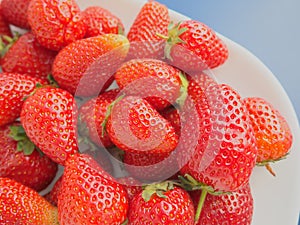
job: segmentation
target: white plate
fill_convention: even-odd
[[[298,190],[300,190],[300,150],[300,144],[297,137],[300,137],[299,124],[293,107],[286,93],[278,81],[269,69],[258,59],[247,50],[236,43],[221,35],[220,35],[227,45],[230,53],[228,61],[222,66],[213,71],[218,81],[226,83],[230,85],[238,91],[243,97],[252,96],[259,96],[264,98],[273,104],[287,119],[294,135],[294,143],[289,157],[285,160],[273,165],[273,167],[276,172],[277,176],[273,177],[263,168],[255,168],[251,181],[252,191],[254,199],[254,210],[253,225],[271,224],[274,225],[297,225],[300,206],[300,196]],[[145,1],[141,0],[77,0],[78,4],[83,9],[91,5],[99,5],[108,9],[119,17],[123,22],[127,31]],[[172,20],[177,21],[189,18],[170,10]]]

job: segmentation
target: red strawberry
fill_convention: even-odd
[[[9,37],[12,37],[12,32],[8,22],[6,20],[3,15],[1,7],[1,2],[0,4],[0,34],[1,36],[5,35]]]
[[[114,146],[109,137],[108,134],[102,132],[102,124],[106,116],[108,106],[115,100],[120,91],[119,89],[112,89],[101,94],[97,97],[92,98],[82,105],[79,110],[79,128],[80,132],[83,137],[87,137],[91,140],[98,145],[102,147],[110,147]]]
[[[179,98],[182,84],[180,76],[181,76],[181,71],[173,67],[162,61],[153,59],[134,59],[124,63],[115,73],[115,79],[119,87],[127,94],[133,95],[137,95],[145,99],[153,106],[158,110],[161,110],[165,108],[171,103],[175,103],[176,99]]]
[[[0,177],[7,177],[15,180],[37,191],[40,191],[46,188],[51,182],[54,178],[58,169],[57,164],[55,163],[36,149],[33,143],[29,140],[19,122],[15,122],[17,123],[7,125],[0,127],[0,166]]]
[[[58,220],[57,212],[57,208],[53,206],[35,191],[26,186],[8,178],[4,178],[0,177],[0,207],[1,213],[0,220],[0,224],[23,224],[40,225],[44,224],[59,225]]]
[[[274,176],[275,174],[269,165],[270,162],[275,162],[284,158],[288,153],[291,147],[293,138],[290,128],[286,120],[282,114],[270,103],[266,100],[262,98],[256,97],[247,97],[244,101],[249,112],[252,126],[253,127],[257,145],[258,147],[257,159],[256,161],[258,165],[265,165]]]
[[[126,57],[129,47],[128,39],[125,36],[117,34],[104,34],[102,35],[88,38],[74,42],[69,45],[60,51],[56,57],[53,66],[52,71],[54,79],[58,82],[59,86],[73,94],[86,96],[97,95],[105,90],[113,82],[113,75],[115,71],[120,65]]]
[[[121,20],[115,15],[108,10],[99,6],[90,6],[83,11],[84,22],[86,23],[87,27],[87,29],[85,37],[89,37],[110,33],[119,34],[123,34],[124,32],[124,26]]]
[[[84,37],[86,30],[86,26],[83,19],[80,9],[75,0],[68,0],[64,1],[56,0],[31,0],[28,9],[28,21],[30,25],[32,31],[35,36],[41,45],[52,50],[60,50],[65,46],[76,40],[81,39]]]
[[[28,75],[23,75],[15,73],[1,73],[0,76],[0,126],[10,123],[14,121],[20,116],[22,105],[24,101],[24,97],[28,96],[35,88],[38,83],[45,84],[45,81],[33,77]]]
[[[61,225],[80,224],[108,224],[113,225],[122,224],[126,219],[128,208],[128,201],[126,192],[121,184],[117,183],[117,181],[104,171],[90,156],[83,154],[74,154],[67,159],[65,168],[60,193],[58,197],[58,203],[59,221]]]
[[[33,95],[27,98],[23,105],[21,115],[21,122],[30,140],[49,157],[57,163],[64,164],[67,157],[71,154],[78,152],[77,139],[77,106],[74,97],[69,93],[63,89],[50,87],[43,87],[37,89]]]
[[[122,150],[136,153],[140,152],[149,153],[158,153],[167,154],[171,152],[175,149],[178,142],[178,137],[175,133],[174,129],[167,120],[162,117],[147,101],[141,98],[133,96],[126,96],[118,101],[116,101],[107,120],[106,129],[110,138],[114,143],[118,147]]]
[[[18,39],[9,49],[5,54],[1,62],[2,70],[5,72],[11,72],[23,74],[27,74],[39,78],[46,79],[49,74],[50,76],[52,64],[53,63],[56,52],[50,50],[45,48],[39,44],[34,36],[31,32],[27,32]]]
[[[174,128],[177,135],[180,136],[181,124],[181,120],[180,115],[177,109],[173,107],[171,107],[162,111],[161,114],[164,118],[168,120]]]
[[[164,182],[154,185],[146,186],[145,190],[135,195],[130,203],[129,213],[128,216],[129,224],[133,225],[146,224],[159,224],[170,225],[177,224],[194,225],[194,208],[192,200],[187,192],[179,187],[173,185],[169,182]]]
[[[58,197],[60,190],[62,182],[62,176],[60,176],[59,179],[56,180],[50,192],[49,192],[45,195],[44,196],[45,199],[52,204],[52,205],[57,206],[58,201]]]
[[[1,12],[3,16],[8,23],[16,26],[22,28],[29,29],[30,27],[28,21],[28,15],[27,11],[30,1],[31,0],[1,0]]]
[[[168,35],[165,39],[167,39],[167,42],[165,50],[165,55],[168,60],[175,66],[181,69],[186,72],[196,72],[198,73],[205,69],[218,67],[226,61],[228,57],[228,50],[225,44],[210,27],[198,21],[192,20],[186,20],[179,23],[170,28]]]
[[[231,225],[250,225],[252,220],[253,212],[253,199],[249,183],[243,187],[236,191],[228,194],[216,195],[207,195],[200,216],[198,223],[195,225],[206,225],[208,224],[213,225],[228,224],[229,220]],[[196,206],[201,195],[201,191],[194,191],[190,194]]]
[[[130,53],[128,57],[129,59],[136,58],[151,58],[162,59],[164,54],[163,51],[165,41],[158,37],[157,34],[167,35],[168,31],[168,27],[170,20],[168,9],[166,6],[156,1],[147,1],[140,10],[129,30],[127,36],[131,44]]]

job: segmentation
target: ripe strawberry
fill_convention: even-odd
[[[128,201],[126,192],[121,184],[117,183],[117,181],[108,174],[89,156],[85,154],[74,154],[67,159],[62,181],[60,193],[58,197],[58,203],[59,221],[61,225],[80,224],[108,224],[113,225],[122,224],[126,219],[128,208]]]
[[[219,195],[207,195],[207,196],[202,209],[199,220],[195,225],[206,225],[208,224],[213,225],[228,224],[229,220],[231,225],[250,225],[252,220],[253,212],[253,199],[249,183],[232,193]],[[201,195],[201,191],[194,191],[190,193],[196,207],[198,202]]]
[[[61,88],[65,89],[73,94],[87,96],[97,95],[105,90],[113,82],[113,75],[115,71],[120,65],[126,57],[129,47],[128,39],[125,36],[117,34],[104,34],[99,36],[79,40],[70,44],[59,52],[54,61],[52,70],[53,76]]]
[[[83,38],[86,32],[86,28],[81,11],[75,0],[68,0],[64,1],[56,0],[31,0],[27,10],[28,16],[28,21],[30,25],[32,31],[35,36],[42,46],[56,51],[61,49],[72,42]]]
[[[15,180],[37,191],[40,191],[46,188],[51,182],[54,178],[58,169],[57,164],[55,163],[46,156],[41,154],[35,147],[31,141],[29,140],[19,122],[15,122],[14,124],[11,124],[0,127],[0,173],[0,177],[7,177]]]
[[[52,188],[48,193],[44,195],[44,198],[53,205],[56,206],[57,206],[58,202],[58,197],[60,190],[62,182],[62,177],[64,176],[60,176],[55,182]]]
[[[11,123],[17,119],[20,115],[22,106],[24,101],[24,97],[28,96],[35,88],[38,83],[45,84],[45,81],[32,77],[28,75],[23,75],[15,73],[1,73],[0,76],[0,126]]]
[[[286,120],[282,114],[276,109],[266,100],[262,98],[256,97],[247,97],[244,101],[249,112],[252,126],[253,127],[257,145],[258,147],[257,159],[256,161],[258,165],[265,165],[272,174],[275,175],[271,168],[269,164],[271,162],[275,162],[284,158],[288,153],[291,147],[293,138],[290,128]]]
[[[165,55],[171,64],[179,68],[188,73],[194,72],[198,73],[205,69],[218,67],[226,61],[228,57],[228,50],[225,44],[210,27],[198,21],[192,20],[187,20],[178,23],[171,27],[168,33],[168,36],[166,36],[167,42],[165,50]]]
[[[146,100],[135,96],[126,96],[118,101],[116,101],[111,110],[111,112],[107,120],[106,130],[110,138],[116,146],[122,150],[136,153],[140,152],[149,153],[159,153],[166,154],[172,152],[175,148],[178,142],[178,137],[175,133],[174,129],[167,120],[162,117]]]
[[[119,93],[121,89],[113,89],[105,92],[101,94],[97,97],[92,98],[82,105],[79,110],[79,130],[82,137],[87,137],[99,146],[104,147],[110,147],[114,146],[109,137],[107,133],[102,133],[102,124],[106,116],[108,106],[113,102]]]
[[[124,26],[122,22],[118,17],[108,10],[99,6],[91,6],[86,8],[83,12],[84,21],[87,26],[87,29],[85,37],[89,37],[110,33],[119,34],[123,34],[124,32]]]
[[[2,70],[5,72],[11,72],[23,74],[27,74],[38,78],[47,79],[47,77],[51,72],[52,63],[53,63],[56,52],[47,49],[40,45],[34,36],[31,32],[27,32],[20,37],[9,49],[5,54],[1,62]]]
[[[23,224],[40,225],[44,224],[59,225],[58,221],[57,212],[57,208],[53,206],[48,202],[37,192],[33,190],[28,187],[8,178],[4,178],[0,177],[0,210],[1,214],[0,219],[0,224]]]
[[[2,36],[6,35],[7,36],[12,37],[12,32],[8,22],[5,19],[3,15],[1,7],[1,2],[0,4],[0,35]],[[4,41],[3,39],[2,42]]]
[[[78,152],[77,139],[77,106],[73,96],[63,89],[51,87],[43,87],[37,89],[33,95],[27,98],[23,105],[21,113],[21,122],[30,140],[49,157],[56,162],[63,165],[67,157],[71,154]]]
[[[170,22],[170,18],[168,8],[164,5],[156,1],[147,1],[140,10],[129,30],[127,36],[131,44],[131,47],[128,59],[137,58],[149,58],[162,59],[164,55],[163,50],[165,41],[158,37],[157,34],[167,35],[168,31],[168,26]]]
[[[126,94],[133,95],[137,95],[141,97],[146,99],[152,106],[158,110],[161,110],[167,107],[171,103],[175,103],[176,99],[179,98],[182,83],[180,78],[181,74],[180,70],[173,67],[162,61],[153,59],[134,59],[124,63],[115,73],[115,79],[118,85]]]
[[[194,225],[194,208],[192,200],[187,192],[181,188],[173,185],[169,182],[164,182],[154,185],[150,185],[146,186],[145,190],[135,195],[130,203],[128,218],[129,224],[133,225],[144,224],[159,224],[170,225],[177,224]]]
[[[30,28],[28,21],[28,14],[27,12],[30,1],[31,0],[1,0],[1,12],[3,16],[8,23],[16,26],[21,28],[28,29]]]

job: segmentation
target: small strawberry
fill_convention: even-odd
[[[112,107],[111,112],[107,119],[106,130],[110,138],[116,146],[122,150],[136,153],[140,152],[149,153],[158,153],[167,154],[171,152],[175,149],[178,142],[178,137],[175,133],[174,129],[169,122],[165,119],[144,99],[134,96],[126,96],[121,99],[117,99]]]
[[[131,47],[128,59],[137,58],[149,58],[162,59],[164,55],[163,50],[165,41],[158,37],[157,34],[167,35],[168,31],[168,26],[170,22],[170,18],[168,8],[164,5],[156,1],[147,1],[140,10],[129,30],[127,36],[131,44]]]
[[[28,14],[27,12],[30,1],[31,0],[1,0],[1,12],[3,16],[8,23],[16,26],[20,28],[29,29],[30,27],[28,21]]]
[[[77,139],[77,105],[73,96],[63,89],[51,87],[42,87],[35,90],[33,95],[27,98],[23,105],[21,113],[21,122],[23,127],[31,141],[43,152],[54,161],[63,165],[67,157],[71,154],[78,152]]]
[[[193,72],[197,72],[198,73],[205,69],[218,67],[226,61],[228,57],[228,50],[225,44],[210,27],[198,21],[192,20],[186,20],[178,23],[170,27],[169,31],[167,36],[159,35],[166,39],[167,43],[165,49],[165,55],[171,64],[179,68],[188,73]]]
[[[74,154],[67,159],[60,191],[58,198],[58,203],[59,221],[61,225],[80,224],[84,224],[88,225],[93,224],[103,224],[118,225],[123,223],[126,219],[128,208],[128,203],[127,194],[122,185],[120,184],[100,167],[95,160],[85,154]]]
[[[4,178],[0,177],[0,224],[12,225],[12,224],[16,225],[20,224],[41,225],[48,224],[55,225],[59,225],[57,208],[53,206],[46,200],[35,191],[30,188],[19,183],[13,180],[8,178]]]
[[[54,79],[56,80],[60,87],[70,92],[70,93],[82,96],[88,96],[97,95],[105,90],[113,81],[113,75],[115,71],[120,65],[126,57],[129,47],[128,39],[125,36],[117,34],[104,34],[102,35],[88,38],[76,41],[66,47],[59,52],[54,61],[52,71]]]
[[[42,191],[51,183],[55,176],[58,169],[57,164],[55,163],[46,156],[41,154],[35,147],[33,143],[29,140],[19,122],[18,122],[0,127],[0,170],[0,177],[7,177],[15,180],[37,191]]]
[[[35,36],[41,45],[52,50],[56,51],[61,49],[72,42],[83,38],[86,32],[86,28],[81,11],[75,0],[67,0],[63,1],[57,0],[31,0],[27,10],[28,16],[28,21],[30,25],[32,31]]]
[[[30,75],[38,78],[47,79],[47,77],[51,72],[52,64],[55,58],[56,52],[51,50],[47,49],[40,45],[34,36],[31,32],[27,32],[20,37],[9,49],[5,54],[1,62],[2,70],[5,72],[10,72]]]
[[[46,82],[42,80],[28,75],[24,75],[15,73],[0,73],[0,126],[10,123],[14,121],[20,116],[21,110],[25,97],[29,95],[35,88],[38,83],[45,84]]]
[[[181,71],[175,68],[160,60],[152,59],[134,59],[124,63],[115,73],[115,79],[118,85],[126,94],[133,95],[137,95],[141,97],[146,99],[150,104],[158,110],[161,110],[165,108],[170,104],[175,103],[176,99],[180,97],[182,84],[181,79]]]
[[[87,29],[85,37],[89,37],[110,33],[119,34],[123,34],[125,29],[123,24],[121,20],[118,17],[108,10],[102,7],[98,6],[90,6],[85,9],[82,14],[83,14],[85,24],[87,25]]]
[[[52,205],[57,206],[58,201],[58,197],[60,190],[62,182],[62,177],[64,176],[60,176],[55,182],[51,190],[46,194],[44,196],[45,199],[52,204]]]
[[[257,157],[256,161],[258,165],[265,165],[271,174],[275,175],[270,166],[269,163],[278,161],[286,157],[292,145],[293,136],[290,128],[286,120],[282,114],[270,103],[266,100],[262,98],[256,97],[249,97],[244,99],[247,108],[249,113],[251,122],[254,132],[258,149]]]
[[[129,210],[128,217],[129,224],[133,225],[146,224],[159,224],[170,225],[177,224],[194,225],[194,208],[192,200],[187,191],[186,191],[181,188],[174,185],[170,182],[166,181],[158,184],[146,186],[144,190],[136,194],[131,201]]]

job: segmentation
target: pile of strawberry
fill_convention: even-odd
[[[167,7],[155,1],[146,1],[127,32],[120,18],[98,5],[81,10],[75,0],[1,0],[0,28],[1,40],[0,111],[0,224],[72,225],[79,224],[186,224],[232,224],[252,224],[253,202],[249,180],[255,165],[264,165],[274,175],[269,163],[286,158],[292,144],[292,134],[285,118],[266,100],[256,96],[244,98],[229,85],[216,82],[209,70],[223,65],[230,54],[225,44],[210,27],[198,21],[190,20],[172,23]],[[20,34],[12,34],[12,25],[25,31]],[[53,187],[49,193],[41,194],[51,182]]]

